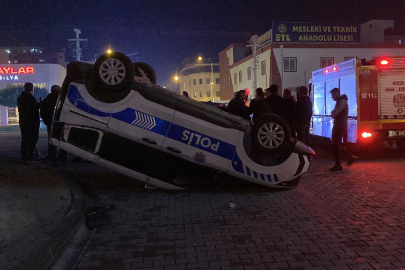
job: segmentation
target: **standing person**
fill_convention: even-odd
[[[51,160],[56,167],[58,165],[57,154],[57,148],[49,143],[50,138],[52,137],[51,134],[52,117],[54,109],[56,105],[58,97],[60,90],[60,86],[54,84],[51,88],[51,93],[47,95],[47,96],[40,104],[40,115],[44,123],[47,127],[48,139],[48,153],[44,160]],[[63,150],[60,150],[59,154],[62,164],[66,164],[67,153]]]
[[[296,100],[295,99],[293,95],[292,97],[291,90],[289,89],[284,89],[283,93],[283,97],[285,101],[286,107],[285,114],[286,112],[286,119],[285,119],[288,124],[290,128],[291,133],[291,137],[296,138],[296,134],[294,122],[294,112],[296,104]]]
[[[251,120],[246,106],[244,102],[245,94],[245,90],[241,90],[237,92],[235,96],[229,103],[227,109],[228,107],[228,112],[232,114],[237,115],[250,121]]]
[[[38,140],[40,123],[39,110],[39,105],[33,95],[34,91],[33,83],[28,82],[24,84],[24,92],[17,98],[17,102],[19,114],[19,124],[22,138],[21,143],[21,159],[24,161],[37,161],[34,157],[34,152],[36,144]]]
[[[271,109],[269,103],[267,102],[266,101],[264,92],[262,88],[257,88],[256,91],[256,96],[255,98],[251,100],[248,110],[249,115],[253,113],[253,122],[255,122],[259,116],[265,113],[270,113]]]
[[[359,158],[349,153],[342,145],[342,139],[347,138],[347,130],[348,108],[348,97],[344,94],[340,95],[340,88],[333,88],[331,91],[332,99],[337,102],[334,109],[331,113],[334,120],[334,125],[332,131],[332,150],[335,161],[334,167],[330,168],[329,171],[339,171],[343,170],[341,163],[341,150],[348,158],[347,166],[349,166]]]
[[[270,105],[271,109],[274,113],[278,115],[285,120],[286,120],[286,103],[284,99],[279,95],[278,94],[278,85],[274,84],[273,84],[267,89],[266,90],[266,100]]]
[[[189,97],[188,92],[184,91],[183,92],[183,96],[190,98]]]
[[[309,133],[310,123],[312,115],[312,103],[308,95],[308,90],[306,86],[301,86],[298,90],[298,94],[296,106],[294,116],[296,119],[295,125],[296,123],[297,139],[305,143],[306,145],[311,146],[310,134]]]

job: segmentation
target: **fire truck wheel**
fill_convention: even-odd
[[[126,92],[130,87],[132,82],[134,78],[134,67],[132,61],[125,55],[121,53],[117,52],[111,53],[106,53],[100,56],[94,64],[94,68],[96,72],[95,76],[99,87],[109,92]]]
[[[154,70],[149,64],[142,62],[135,62],[134,64],[135,76],[141,77],[142,75],[138,70],[138,68],[142,70],[146,75],[150,81],[151,83],[156,84],[157,78],[156,74]]]
[[[262,114],[257,120],[254,125],[252,129],[251,136],[253,147],[259,151],[264,154],[275,154],[280,153],[287,148],[286,147],[290,143],[291,133],[290,129],[288,125],[282,118],[277,115],[273,114]]]

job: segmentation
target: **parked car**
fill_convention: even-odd
[[[278,187],[294,187],[303,173],[308,170],[313,150],[297,140],[291,138],[288,126],[284,120],[273,114],[263,115],[255,124],[208,105],[193,100],[156,85],[156,73],[147,63],[133,63],[123,54],[117,52],[100,56],[94,65],[81,62],[70,63],[67,68],[67,74],[56,106],[52,130],[52,144],[75,155],[110,168],[153,186],[166,189],[181,189],[186,186],[174,181],[178,175],[203,169],[208,171],[217,172],[265,186]]]

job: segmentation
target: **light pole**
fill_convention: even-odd
[[[203,61],[202,60],[210,62],[211,70],[211,79],[210,84],[211,90],[210,88],[211,101],[213,102],[214,100],[212,88],[213,86],[213,63],[211,59],[212,58],[204,59],[200,56],[198,58],[199,61]]]

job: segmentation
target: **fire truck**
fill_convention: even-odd
[[[333,120],[331,113],[335,106],[335,102],[332,98],[330,91],[336,87],[340,89],[341,95],[345,94],[348,98],[348,134],[347,141],[362,146],[374,146],[386,142],[392,145],[394,141],[399,148],[405,147],[405,57],[377,57],[369,62],[355,58],[317,70],[312,72],[312,91],[311,96],[313,104],[313,111],[312,126],[314,135],[331,138],[333,125]]]

